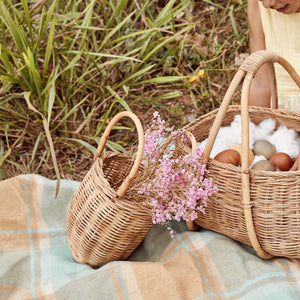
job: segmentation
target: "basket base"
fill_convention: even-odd
[[[201,230],[201,227],[196,225],[195,225],[193,221],[190,221],[186,222],[187,229],[190,231],[197,231]]]

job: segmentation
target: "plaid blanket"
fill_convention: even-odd
[[[55,201],[56,182],[40,176],[27,174],[0,182],[0,299],[151,299],[273,299],[300,299],[300,260],[277,258],[270,260],[262,260],[248,247],[219,234],[209,231],[192,232],[186,231],[184,223],[173,223],[177,233],[172,240],[166,229],[160,226],[154,226],[141,244],[127,261],[115,261],[96,269],[75,262],[68,248],[65,223],[68,206],[79,183],[74,181],[62,180],[58,197]]]

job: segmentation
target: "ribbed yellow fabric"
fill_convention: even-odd
[[[265,36],[266,45],[266,49],[277,53],[288,61],[294,67],[298,74],[300,74],[300,13],[290,14],[286,14],[280,13],[273,9],[268,9],[264,8],[261,2],[259,2],[262,24]],[[300,112],[300,90],[291,78],[284,68],[282,68],[279,64],[275,64],[275,69],[277,81],[279,108]]]

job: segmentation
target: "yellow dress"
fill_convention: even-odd
[[[280,13],[273,9],[265,9],[260,1],[259,3],[263,29],[265,35],[266,49],[275,52],[287,60],[295,69],[300,76],[300,13],[288,14],[290,15]],[[277,63],[275,63],[276,80],[278,92],[278,107],[281,109],[289,110],[300,113],[300,90],[283,67]]]

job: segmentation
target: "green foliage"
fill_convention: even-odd
[[[97,138],[101,135],[111,117],[122,110],[129,110],[144,106],[164,110],[169,113],[169,119],[176,118],[178,109],[169,108],[166,103],[173,100],[178,108],[177,100],[183,95],[190,95],[194,108],[204,107],[208,110],[217,106],[221,99],[223,87],[219,86],[221,77],[223,86],[228,85],[235,71],[233,64],[235,54],[246,45],[246,1],[221,1],[217,4],[212,1],[115,0],[91,1],[65,0],[45,1],[47,0],[25,1],[0,0],[0,24],[1,28],[0,43],[0,172],[2,179],[17,173],[42,173],[59,179],[61,167],[57,162],[57,156],[64,156],[67,148],[75,160],[79,151],[86,154],[85,149],[92,155],[95,151]],[[206,70],[205,77],[196,85],[191,85],[186,79],[200,69]],[[107,143],[112,150],[124,151],[124,143],[117,140]],[[133,125],[126,122],[126,127],[132,130]],[[200,110],[199,114],[206,112]]]

